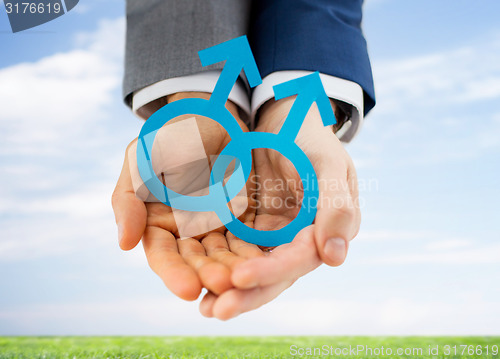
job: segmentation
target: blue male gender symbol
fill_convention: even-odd
[[[251,132],[243,132],[237,121],[224,105],[242,69],[245,73],[249,84],[252,88],[260,84],[262,80],[258,70],[246,36],[242,36],[198,52],[202,65],[206,66],[224,61],[226,62],[212,94],[209,99],[193,98],[179,100],[168,104],[158,110],[145,122],[138,137],[137,162],[140,175],[150,192],[160,201],[166,205],[181,210],[199,212],[214,211],[227,229],[237,237],[247,242],[265,246],[276,246],[292,241],[298,232],[313,222],[317,211],[316,205],[319,196],[317,179],[313,166],[305,154],[294,141],[312,104],[316,103],[325,126],[336,124],[336,120],[330,103],[317,72],[277,85],[273,88],[276,100],[295,95],[296,99],[279,133]],[[231,139],[213,164],[208,194],[203,196],[190,196],[177,193],[163,184],[155,174],[151,159],[152,150],[157,131],[170,120],[185,114],[199,115],[213,119],[224,127]],[[232,214],[228,204],[246,185],[252,168],[252,149],[267,148],[276,151],[290,160],[296,169],[303,184],[308,180],[308,186],[303,186],[303,199],[298,215],[285,227],[275,230],[263,231],[248,227]],[[224,186],[224,176],[228,167],[233,159],[237,159],[239,164]]]

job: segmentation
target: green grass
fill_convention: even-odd
[[[495,356],[491,351],[493,346],[500,347],[500,337],[292,337],[285,337],[0,337],[0,358],[27,358],[31,359],[72,358],[130,358],[134,359],[145,358],[157,359],[165,358],[271,358],[380,358],[499,358],[498,352]],[[357,348],[358,345],[372,348],[371,356],[366,350],[337,355],[333,354],[299,355],[299,348],[332,348]],[[416,351],[408,354],[397,355],[398,348]],[[377,353],[383,347],[386,352],[389,348],[393,351],[392,355],[384,355]],[[439,355],[428,354],[429,347],[439,349]],[[445,355],[446,345],[449,345],[450,355]],[[479,356],[475,351],[480,348],[484,351]],[[461,345],[467,346],[463,354]],[[475,350],[473,355],[466,350]],[[453,346],[457,345],[455,356]],[[295,348],[297,355],[292,355]],[[486,354],[487,346],[490,353]],[[418,353],[420,347],[422,352]]]

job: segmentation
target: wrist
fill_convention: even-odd
[[[180,93],[175,93],[167,96],[167,104],[178,100],[189,98],[200,98],[208,100],[212,93],[202,92],[178,92]],[[239,112],[238,114],[239,109],[237,105],[232,102],[233,101],[228,100],[225,106],[232,114],[235,118],[239,118]]]
[[[295,101],[295,96],[276,101],[272,100],[267,101],[261,108],[258,113],[259,119],[257,130],[259,131],[277,133],[285,120]],[[331,105],[336,117],[337,123],[332,126],[324,127],[321,123],[321,127],[327,131],[335,133],[345,122],[348,117],[342,109],[337,104],[335,100],[331,99],[330,100]],[[310,127],[315,125],[311,123],[310,118],[317,118],[317,116],[311,116],[311,110],[310,110],[304,121],[303,127]],[[315,104],[312,109],[313,112],[318,112]]]
[[[212,93],[204,92],[178,92],[157,99],[143,106],[137,110],[137,114],[142,118],[147,120],[151,115],[167,104],[173,102],[183,99],[192,98],[200,98],[208,100]],[[225,107],[229,110],[234,117],[238,119],[240,118],[239,111],[239,107],[233,102],[228,100]]]

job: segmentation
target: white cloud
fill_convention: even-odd
[[[362,231],[356,239],[357,250],[352,259],[357,263],[367,265],[392,265],[397,266],[418,264],[453,265],[469,265],[500,264],[500,244],[491,241],[462,237],[455,237],[445,232],[440,233],[429,231],[402,231],[380,230],[378,231]],[[378,249],[376,257],[372,255],[374,245]]]
[[[454,161],[471,160],[500,149],[500,125],[495,119],[497,111],[497,104],[500,100],[500,34],[483,38],[468,46],[407,58],[375,61],[373,66],[377,97],[377,105],[367,121],[356,143],[356,160],[374,167],[382,165],[391,159],[405,165],[426,165]],[[370,147],[377,147],[377,151],[372,151]]]
[[[430,107],[456,105],[500,98],[500,38],[494,38],[489,40],[484,40],[472,46],[404,59],[393,60],[374,64],[374,70],[375,80],[380,107],[377,111],[396,113],[403,110],[409,105]]]
[[[364,242],[367,241],[376,243],[381,241],[383,242],[390,241],[394,241],[398,242],[412,240],[418,240],[422,238],[427,238],[431,235],[431,232],[419,231],[405,231],[383,230],[373,230],[371,231],[361,231],[359,235],[356,237],[356,241],[360,241]]]
[[[73,11],[78,14],[83,14],[81,15],[88,13],[91,9],[91,8],[88,4],[84,3],[80,3],[80,4],[71,11]]]
[[[79,190],[74,193],[64,193],[47,196],[40,195],[21,200],[10,197],[5,198],[0,208],[0,212],[9,213],[12,218],[7,221],[3,221],[0,231],[0,261],[5,263],[14,261],[38,258],[60,256],[92,249],[109,251],[108,242],[117,247],[115,239],[117,236],[110,204],[110,194],[113,188],[106,184],[97,184],[85,190]]]
[[[375,264],[403,265],[414,264],[461,265],[471,265],[500,264],[500,244],[492,244],[490,245],[479,245],[474,248],[462,249],[463,248],[438,252],[434,251],[425,251],[409,254],[405,251],[387,256],[382,255],[371,259],[367,262]]]
[[[426,249],[430,250],[431,251],[438,251],[449,250],[459,248],[469,247],[473,245],[473,242],[469,240],[461,239],[451,239],[447,240],[442,240],[437,242],[433,242],[426,245]]]
[[[272,335],[278,333],[282,335],[385,335],[389,334],[408,335],[493,335],[500,334],[496,320],[500,314],[499,304],[470,293],[450,300],[438,298],[432,301],[417,300],[390,292],[385,299],[368,296],[361,298],[347,298],[341,295],[335,296],[342,298],[330,299],[324,297],[304,299],[279,298],[259,310],[224,323],[213,319],[204,319],[197,311],[198,302],[192,303],[179,300],[167,295],[139,296],[135,298],[116,298],[112,301],[78,301],[70,303],[61,303],[22,305],[10,310],[0,310],[0,318],[4,325],[0,326],[0,334],[73,335],[115,335],[120,334],[137,335]],[[15,323],[8,331],[6,324]]]
[[[283,323],[283,330],[288,334],[308,334],[359,335],[385,335],[389,334],[408,335],[423,334],[430,335],[491,334],[498,333],[498,328],[491,316],[500,315],[497,303],[485,301],[481,299],[464,299],[451,302],[442,301],[438,299],[431,302],[418,301],[391,293],[383,300],[370,300],[370,291],[367,287],[367,298],[337,299],[282,301],[266,308],[260,313],[263,317],[267,317],[269,322]],[[464,321],[468,322],[467,328],[461,325]]]
[[[121,56],[123,49],[124,19],[111,21],[102,21],[96,33],[87,36],[89,41],[86,47],[63,53],[54,54],[32,63],[23,63],[0,69],[0,108],[2,108],[2,120],[0,130],[4,135],[4,140],[0,146],[0,154],[8,155],[49,153],[54,154],[69,149],[72,144],[83,142],[81,136],[86,134],[103,119],[103,109],[116,100],[111,93],[119,87],[121,80]]]
[[[121,83],[122,63],[124,43],[124,18],[113,20],[102,20],[95,32],[78,35],[79,48],[45,57],[35,62],[18,64],[0,70],[0,106],[2,110],[0,155],[3,159],[0,181],[0,212],[2,216],[0,230],[0,259],[6,261],[61,255],[78,251],[92,246],[101,247],[104,241],[112,240],[115,245],[116,232],[110,202],[110,197],[123,160],[123,149],[112,144],[125,143],[123,133],[116,129],[120,120],[112,121],[115,107],[122,107],[121,99],[117,95]]]

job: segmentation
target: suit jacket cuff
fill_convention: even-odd
[[[190,75],[171,78],[160,81],[134,92],[132,100],[132,110],[137,115],[138,110],[144,106],[146,106],[153,101],[168,95],[180,92],[203,92],[212,93],[221,72],[220,70],[211,70]],[[246,86],[242,80],[238,79],[229,96],[229,99],[248,115],[250,114],[250,103]]]

